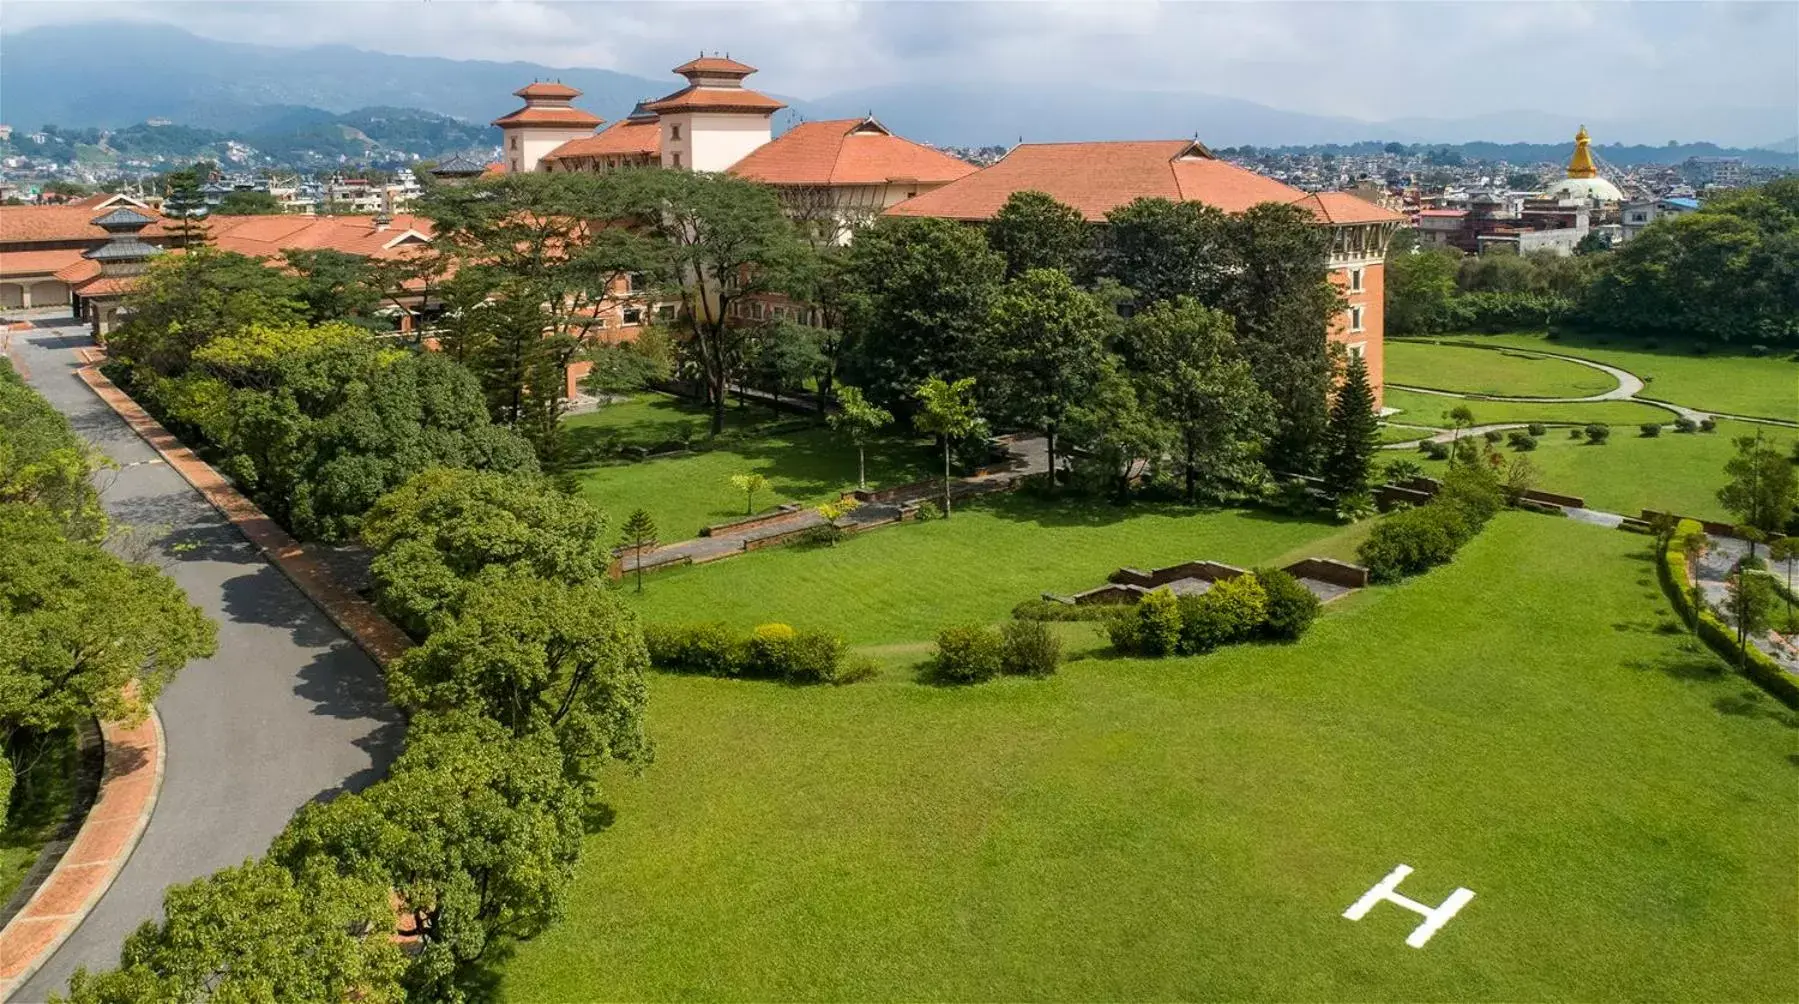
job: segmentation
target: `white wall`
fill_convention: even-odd
[[[535,126],[504,128],[502,140],[502,157],[508,171],[520,173],[535,171],[542,157],[566,142],[593,134],[589,128],[562,128]],[[517,149],[513,148],[515,137],[517,141]]]
[[[681,152],[681,168],[712,172],[724,171],[772,138],[771,116],[762,114],[728,113],[679,113],[664,115],[661,120],[662,163],[665,168],[674,166],[673,152]],[[670,127],[680,125],[681,140],[670,140]]]

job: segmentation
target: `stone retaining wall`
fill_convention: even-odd
[[[1286,566],[1283,570],[1297,578],[1309,578],[1351,589],[1363,588],[1368,585],[1370,572],[1366,567],[1332,559],[1314,557],[1302,559]]]

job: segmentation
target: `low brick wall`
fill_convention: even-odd
[[[1557,506],[1568,506],[1576,508],[1586,508],[1584,497],[1568,495],[1547,491],[1532,489],[1521,493],[1521,499]]]
[[[1718,536],[1737,538],[1736,525],[1675,514],[1671,514],[1675,520],[1691,520],[1700,524],[1707,533]],[[1661,516],[1671,515],[1644,508],[1641,512],[1642,522],[1649,523]],[[1784,534],[1776,532],[1768,535],[1770,541],[1784,538]]]
[[[1080,605],[1113,605],[1132,604],[1138,602],[1148,589],[1137,585],[1113,583],[1076,593],[1072,598],[1073,603]]]
[[[1315,558],[1304,558],[1287,566],[1283,569],[1297,578],[1309,578],[1353,589],[1367,587],[1371,571],[1366,567],[1333,559]]]
[[[703,527],[697,534],[701,537],[711,537],[758,528],[790,518],[805,507],[797,503],[783,503],[771,512],[756,514]]]
[[[1130,568],[1121,568],[1107,578],[1110,583],[1132,585],[1150,589],[1184,579],[1200,579],[1208,581],[1220,581],[1246,574],[1245,569],[1205,560],[1197,560],[1147,571]]]

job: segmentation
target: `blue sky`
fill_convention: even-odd
[[[964,3],[743,2],[739,3],[354,2],[80,2],[76,0],[6,0],[0,26],[11,32],[42,24],[101,19],[159,20],[216,38],[284,46],[335,43],[388,52],[601,67],[662,79],[670,66],[702,49],[729,51],[763,68],[759,87],[809,98],[866,85],[932,81],[1020,81],[1048,75],[1076,76],[1094,87],[1208,92],[1293,110],[1374,120],[1421,116],[1465,116],[1525,109],[1625,119],[1718,106],[1792,108],[1793,132],[1799,132],[1799,2],[1723,3],[1530,2]]]

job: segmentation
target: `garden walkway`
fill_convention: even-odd
[[[1709,549],[1698,563],[1698,581],[1705,602],[1720,612],[1726,623],[1735,623],[1729,615],[1727,579],[1733,570],[1735,563],[1748,553],[1748,543],[1735,538],[1708,535]],[[1779,644],[1766,633],[1752,639],[1754,644],[1768,654],[1788,672],[1799,675],[1799,642],[1789,638]],[[1768,562],[1768,569],[1784,581],[1789,574],[1799,581],[1799,561]],[[1767,548],[1757,548],[1758,557],[1767,558]]]
[[[1799,429],[1799,422],[1702,410],[1639,396],[1646,387],[1645,380],[1621,368],[1580,357],[1555,353],[1532,351],[1528,354],[1564,361],[1605,372],[1619,382],[1617,386],[1603,393],[1581,397],[1543,397],[1490,395],[1450,391],[1397,383],[1386,385],[1402,390],[1450,398],[1481,401],[1552,404],[1621,401],[1640,403],[1672,412],[1678,417],[1698,422],[1708,418],[1719,418]],[[1502,430],[1526,427],[1522,424],[1479,426],[1471,431],[1477,435],[1489,429]],[[1522,350],[1496,346],[1481,346],[1455,342],[1459,346],[1491,351],[1518,352]],[[1434,441],[1447,442],[1453,434],[1446,432],[1430,438]],[[1415,442],[1402,444],[1389,444],[1387,448],[1415,446]],[[1571,423],[1544,423],[1553,425]]]
[[[681,563],[704,563],[751,550],[759,542],[824,525],[826,521],[814,508],[806,505],[783,517],[757,523],[740,530],[730,530],[660,546],[640,559],[645,571]],[[953,497],[958,499],[1010,488],[1019,478],[1047,471],[1047,442],[1040,436],[1001,437],[1010,459],[997,469],[951,482]],[[898,520],[904,507],[912,503],[941,497],[940,483],[919,483],[896,498],[863,504],[841,520],[841,524],[852,531]],[[626,552],[621,557],[621,568],[627,572],[637,570],[640,556]]]

